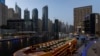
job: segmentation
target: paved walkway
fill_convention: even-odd
[[[88,49],[87,56],[100,56],[100,41],[99,39],[96,43],[94,40],[94,44]]]
[[[76,53],[72,55],[74,56],[81,56],[82,50],[83,50],[85,46],[83,45],[76,51]]]
[[[100,56],[100,40],[98,40],[98,42],[97,40],[95,44],[95,41],[90,41],[89,44],[88,42],[86,46],[84,45],[79,48],[73,56]]]
[[[87,44],[85,47],[82,51],[82,56],[87,56],[88,49],[94,44],[93,41],[91,41],[88,43]]]

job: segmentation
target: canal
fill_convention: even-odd
[[[41,40],[43,39],[40,37],[24,37],[22,38],[16,38],[4,39],[0,40],[0,56],[13,56],[13,53],[18,50],[32,45],[37,44],[43,42]]]

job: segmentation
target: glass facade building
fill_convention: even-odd
[[[34,10],[33,8],[32,15],[33,27],[33,31],[36,31],[37,33],[38,29],[38,11],[36,7]]]
[[[5,4],[5,0],[0,0],[0,3]]]
[[[92,13],[92,5],[88,5],[90,6],[86,6],[74,8],[74,26],[75,30],[74,28],[75,32],[80,33],[84,30],[84,22],[83,22],[85,17],[90,14]]]
[[[25,9],[24,12],[24,19],[26,20],[30,19],[30,13],[28,9]]]
[[[42,17],[43,23],[42,26],[43,24],[42,30],[44,31],[48,31],[48,6],[44,6],[43,8],[43,12]]]
[[[21,9],[17,4],[16,2],[15,7],[15,11],[18,15],[18,16],[21,20]]]
[[[25,26],[25,30],[28,31],[29,31],[29,27],[31,24],[29,20],[30,20],[30,13],[28,9],[26,9],[24,10],[24,14]]]

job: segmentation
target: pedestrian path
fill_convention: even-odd
[[[87,56],[87,52],[89,48],[93,45],[93,41],[91,41],[88,43],[87,44],[83,50],[82,51],[82,56]]]
[[[81,53],[85,46],[86,45],[82,45],[76,52],[76,53],[72,55],[74,56],[81,56]]]
[[[96,41],[98,42],[94,42],[94,44],[88,49],[87,56],[100,56],[100,40]]]
[[[73,56],[87,56],[87,52],[89,48],[93,45],[93,41],[92,41],[88,42],[88,43],[81,46],[76,52]]]

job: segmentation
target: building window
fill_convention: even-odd
[[[96,25],[98,22],[98,15],[96,15]]]

